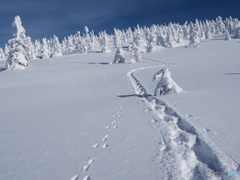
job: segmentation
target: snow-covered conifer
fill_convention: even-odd
[[[151,42],[149,42],[147,50],[147,52],[156,52],[156,48],[155,45]]]
[[[225,26],[222,20],[222,17],[218,16],[216,19],[216,24],[218,28],[219,32],[219,34],[226,32],[225,31]]]
[[[73,37],[71,34],[69,37],[68,35],[67,45],[66,43],[67,47],[67,51],[69,52],[73,52],[71,51],[75,50],[75,48],[73,42]]]
[[[55,57],[62,56],[61,46],[59,42],[58,37],[57,38],[54,34],[53,40],[52,55],[52,57]]]
[[[195,28],[193,23],[190,21],[189,28],[189,34],[191,35]]]
[[[116,51],[115,56],[113,63],[125,63],[126,62],[124,56],[124,52],[122,48],[120,47],[118,47]]]
[[[221,33],[218,26],[216,26],[216,29],[215,34],[221,34]]]
[[[156,87],[154,92],[154,96],[156,96],[160,95],[160,96],[168,94],[173,94],[180,93],[182,90],[182,88],[181,88],[175,83],[171,77],[171,75],[168,69],[169,68],[166,68],[162,69],[154,74],[152,82],[158,81],[158,83]]]
[[[186,20],[185,25],[184,23],[182,30],[183,28],[184,39],[188,39],[189,38],[189,34],[188,29],[187,22]]]
[[[231,40],[231,37],[227,29],[225,31],[225,38],[226,42],[227,40]]]
[[[172,33],[168,31],[167,36],[165,43],[165,47],[166,47],[170,48],[174,46],[174,41],[172,35]]]
[[[162,46],[165,47],[165,41],[163,37],[163,35],[159,34],[157,37],[157,42],[156,42],[158,46]]]
[[[45,38],[42,39],[42,44],[41,55],[43,59],[48,58],[49,58],[51,53],[50,52],[47,42],[47,39]]]
[[[211,29],[209,25],[209,23],[206,19],[206,24],[205,37],[206,39],[210,39],[211,37]]]
[[[0,48],[0,61],[4,61],[5,59],[5,55],[2,48]]]
[[[17,28],[17,33],[16,33],[13,35],[17,37],[16,38],[9,40],[9,48],[8,57],[6,65],[6,68],[9,69],[13,70],[18,69],[26,69],[28,66],[28,62],[30,58],[28,52],[28,47],[26,43],[26,37],[25,33],[26,33],[24,28],[23,28],[21,20],[19,16],[16,16],[12,25],[12,26]]]
[[[109,47],[109,40],[107,35],[105,31],[104,35],[103,40],[104,38],[104,45],[101,51],[103,53],[111,53],[111,51]]]
[[[195,31],[193,31],[191,35],[189,40],[190,40],[189,48],[190,47],[197,47],[200,43],[200,39],[197,32]]]
[[[121,46],[121,41],[119,32],[115,27],[114,29],[114,44],[115,48],[117,48]]]
[[[83,53],[88,53],[88,46],[85,40],[83,38],[81,44],[82,47],[81,48]]]
[[[36,57],[42,56],[41,55],[41,44],[39,40],[35,40],[35,53]]]
[[[27,49],[30,59],[31,60],[32,60],[36,59],[35,48],[32,42],[30,37],[27,37],[26,39],[26,43],[28,48]]]
[[[5,56],[7,56],[9,52],[9,48],[10,48],[6,43],[5,46],[4,50]]]
[[[145,41],[144,40],[144,39],[141,34],[141,31],[140,30],[136,30],[134,34],[134,36],[133,41],[141,52],[146,52],[146,45],[147,45]]]
[[[135,43],[134,42],[131,54],[132,59],[131,57],[130,63],[134,63],[141,62],[142,61],[141,54],[141,50],[140,52],[138,45],[137,47]]]
[[[65,52],[67,49],[67,40],[65,36],[64,39],[65,40],[63,40],[61,45],[62,51],[63,52]]]

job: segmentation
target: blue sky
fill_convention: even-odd
[[[32,40],[52,37],[54,34],[59,37],[60,42],[66,35],[74,34],[78,31],[83,32],[83,27],[88,26],[90,30],[94,30],[95,34],[105,29],[108,33],[112,33],[114,27],[121,29],[125,29],[129,27],[134,27],[138,24],[141,26],[150,26],[153,24],[160,24],[174,22],[183,24],[186,21],[195,21],[196,18],[200,20],[210,19],[214,19],[219,15],[224,18],[230,16],[240,18],[240,0],[20,0],[5,1],[1,0],[0,13],[0,47],[4,47],[4,45],[9,39],[13,38],[12,34],[16,31],[11,25],[16,15],[20,16],[22,20],[22,24],[26,31],[28,36],[32,37]]]

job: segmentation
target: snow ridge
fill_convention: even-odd
[[[159,131],[162,139],[161,140],[159,148],[159,153],[155,159],[156,162],[164,172],[168,179],[181,180],[198,180],[202,179],[206,180],[211,179],[231,179],[225,176],[221,177],[215,177],[211,176],[211,172],[236,172],[238,171],[236,162],[223,154],[219,148],[215,146],[208,137],[204,135],[204,133],[192,125],[182,116],[166,103],[148,93],[147,91],[137,78],[134,76],[134,72],[148,68],[154,68],[152,67],[143,67],[145,68],[133,69],[127,75],[133,87],[134,91],[145,103],[148,108],[148,112],[150,112],[153,118],[152,121],[153,127]]]

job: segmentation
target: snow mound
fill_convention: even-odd
[[[171,77],[171,75],[168,69],[169,68],[164,68],[154,74],[153,79],[152,81],[154,82],[159,80],[159,81],[155,89],[154,95],[156,96],[160,95],[173,94],[180,93],[182,90],[182,88],[181,88],[175,83]]]

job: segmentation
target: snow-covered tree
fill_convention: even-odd
[[[67,40],[65,36],[63,41],[62,39],[61,49],[62,47],[62,52],[65,52],[67,49]]]
[[[156,52],[156,48],[154,44],[151,42],[148,44],[147,52]]]
[[[206,26],[205,33],[205,37],[206,39],[210,39],[211,37],[211,29],[208,21],[206,19]]]
[[[197,32],[195,31],[193,31],[191,35],[189,40],[190,40],[189,48],[190,47],[197,47],[200,43],[200,39]]]
[[[167,36],[165,43],[165,47],[166,47],[170,48],[174,46],[174,40],[172,36],[172,33],[168,31]]]
[[[35,53],[36,57],[42,56],[41,55],[41,44],[39,40],[35,40]]]
[[[76,49],[73,43],[73,36],[71,35],[69,36],[68,37],[67,42],[66,47],[67,45],[67,51],[70,52],[74,51]]]
[[[157,42],[156,42],[158,46],[162,46],[165,47],[165,41],[161,32],[157,37]]]
[[[135,31],[133,41],[141,52],[146,52],[146,45],[147,45],[145,41],[144,40],[144,39],[141,34],[140,30],[136,30],[136,33]]]
[[[225,38],[226,42],[227,40],[231,40],[231,37],[227,29],[225,31]]]
[[[62,56],[61,46],[59,42],[58,37],[57,38],[54,34],[53,40],[52,55],[52,57],[55,57]]]
[[[104,42],[104,45],[101,51],[103,53],[111,53],[111,51],[109,47],[109,40],[107,35],[105,31],[103,38]]]
[[[47,42],[46,38],[43,38],[42,40],[42,44],[41,55],[43,59],[48,58],[49,58],[51,53],[48,45]]]
[[[116,51],[115,56],[113,63],[125,63],[126,62],[124,56],[124,52],[122,48],[120,47],[118,47]]]
[[[141,62],[142,61],[141,54],[141,50],[140,52],[138,45],[137,47],[135,43],[134,42],[131,54],[132,59],[131,57],[130,63],[134,63]]]
[[[17,33],[16,33],[13,35],[17,37],[16,38],[9,40],[9,48],[8,57],[6,65],[6,68],[9,69],[13,70],[18,69],[25,69],[29,66],[28,63],[30,56],[28,52],[28,45],[26,44],[26,40],[25,29],[23,28],[21,20],[19,16],[16,16],[12,25],[12,26],[17,28]]]
[[[174,94],[178,93],[182,91],[182,88],[181,88],[175,83],[171,77],[171,75],[168,69],[169,68],[163,68],[165,69],[161,69],[161,70],[154,74],[152,82],[158,81],[158,83],[156,87],[154,92],[154,96],[156,96],[160,95],[160,96],[168,94]]]
[[[218,16],[216,19],[216,26],[218,27],[219,33],[220,34],[225,32],[225,26],[222,20],[222,17]]]
[[[114,44],[115,48],[117,48],[121,46],[121,39],[119,31],[115,28],[114,29]]]
[[[32,60],[36,59],[35,48],[32,42],[30,37],[27,36],[26,41],[28,49],[27,47],[27,49],[30,59],[31,60]]]
[[[5,55],[2,48],[0,48],[0,61],[4,61],[5,59]]]
[[[6,44],[5,45],[4,52],[6,56],[8,55],[10,47]]]

